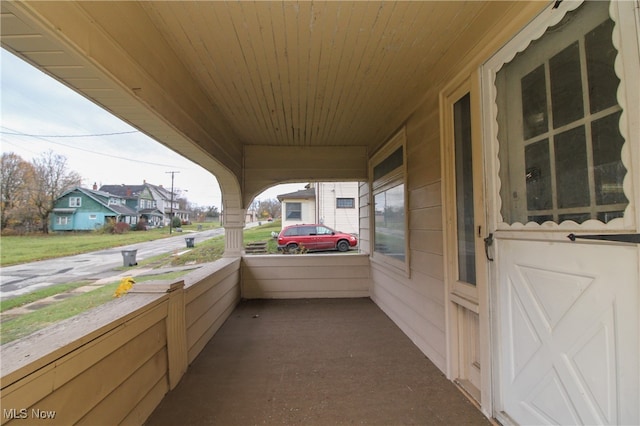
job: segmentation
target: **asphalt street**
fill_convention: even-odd
[[[136,261],[140,261],[157,255],[177,251],[187,250],[185,238],[193,238],[197,248],[197,243],[225,233],[223,228],[196,232],[175,232],[176,236],[154,241],[139,243],[71,256],[22,264],[0,268],[0,296],[2,300],[31,292],[38,289],[57,284],[87,279],[96,280],[113,275],[114,268],[124,266],[124,258],[122,251],[136,250]],[[254,224],[250,224],[246,227],[255,226]]]

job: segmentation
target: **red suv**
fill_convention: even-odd
[[[300,249],[304,248],[308,250],[337,250],[344,252],[357,245],[357,238],[349,234],[339,232],[320,224],[301,225],[293,225],[285,227],[279,234],[277,238],[278,244],[278,249],[290,252],[294,252]]]

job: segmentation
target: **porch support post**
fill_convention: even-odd
[[[243,233],[245,222],[245,209],[236,208],[232,209],[226,209],[224,217],[225,241],[225,248],[224,257],[237,257],[242,255],[243,249]]]
[[[188,366],[188,354],[185,309],[184,280],[173,282],[155,282],[135,285],[130,293],[169,293],[166,322],[169,390],[173,390],[177,385],[187,370]]]
[[[224,257],[237,257],[242,255],[243,247],[243,233],[244,225],[225,225],[225,248]]]

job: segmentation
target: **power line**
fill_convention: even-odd
[[[111,136],[118,135],[130,134],[141,133],[138,131],[115,132],[109,133],[86,134],[84,135],[44,135],[28,134],[16,131],[12,132],[8,132],[0,130],[0,134],[12,135],[32,137],[41,138],[70,138],[93,137]]]
[[[97,155],[99,155],[116,159],[134,162],[138,164],[144,164],[163,167],[177,167],[174,165],[170,165],[158,163],[144,161],[144,160],[128,158],[91,150],[59,142],[49,140],[44,136],[40,136],[30,135],[15,131],[15,130],[7,128],[7,129],[17,133],[12,133],[1,131],[0,130],[0,134],[4,134],[18,136],[22,136],[33,137],[52,144],[56,145],[60,145],[69,148]],[[4,141],[2,142],[12,144],[18,147],[18,144],[14,142],[10,141]],[[139,133],[137,132],[126,132],[129,133]]]

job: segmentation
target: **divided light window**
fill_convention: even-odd
[[[70,197],[69,200],[69,207],[81,207],[81,197]]]
[[[567,13],[559,23],[549,28],[541,38],[533,42],[497,73],[496,79],[500,150],[502,215],[507,223],[545,222],[550,221],[557,223],[570,220],[580,224],[593,218],[604,223],[622,216],[628,202],[623,190],[623,180],[627,172],[621,160],[621,150],[625,141],[620,131],[621,108],[616,95],[620,81],[614,69],[614,62],[618,53],[612,42],[613,23],[608,14],[609,2],[585,2],[581,7]]]
[[[285,206],[286,214],[286,219],[288,220],[292,220],[301,219],[301,203],[299,202],[287,202]]]
[[[406,138],[404,128],[395,136],[372,158],[370,168],[373,179],[371,189],[373,200],[373,234],[374,260],[379,260],[396,267],[408,274],[408,249],[406,205],[406,143]]]
[[[336,208],[355,208],[355,199],[353,198],[336,198]]]

